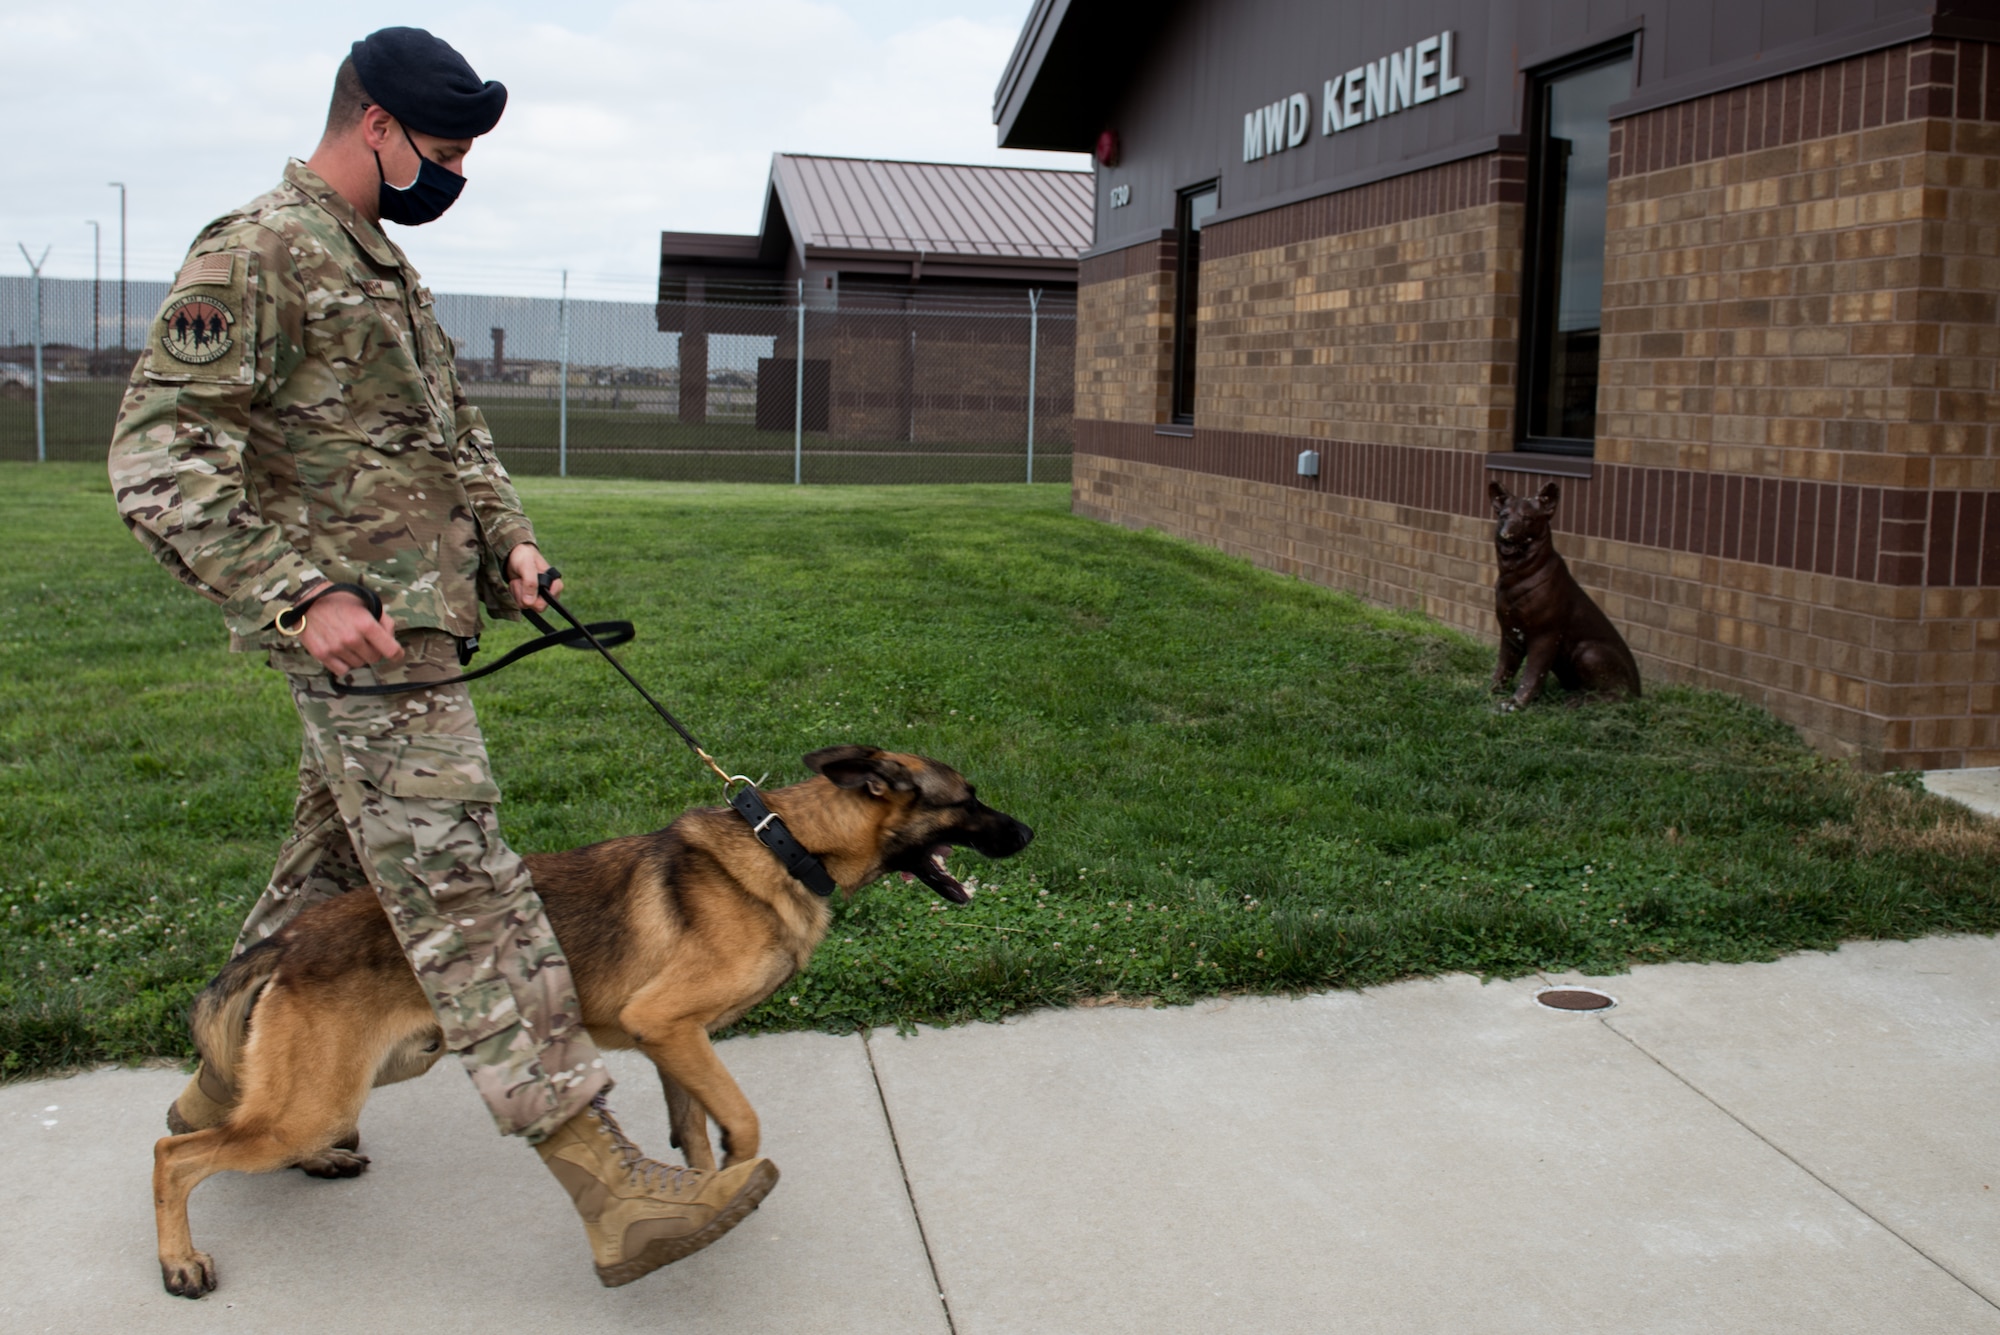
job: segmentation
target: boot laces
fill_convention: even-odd
[[[657,1160],[646,1155],[625,1135],[602,1094],[591,1104],[600,1127],[616,1149],[621,1167],[633,1183],[646,1189],[675,1193],[696,1188],[702,1175],[698,1170]]]

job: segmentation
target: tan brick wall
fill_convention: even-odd
[[[1924,607],[1962,614],[1967,599],[1992,598],[1992,591],[1898,589],[1566,533],[1559,543],[1572,570],[1625,633],[1649,682],[1677,682],[1733,691],[1778,714],[1819,749],[1876,767],[2000,764],[2000,620],[1960,615],[1922,620]],[[1076,513],[1132,527],[1154,528],[1203,543],[1270,569],[1348,591],[1385,606],[1412,610],[1493,640],[1491,524],[1481,517],[1078,452],[1072,489]],[[1541,480],[1508,476],[1515,490]]]
[[[1138,423],[1165,423],[1171,412],[1172,330],[1173,300],[1172,245],[1170,240],[1150,242],[1110,256],[1083,262],[1079,292],[1075,344],[1076,418]]]
[[[1508,446],[1515,389],[1514,361],[1519,310],[1514,258],[1521,251],[1521,205],[1487,204],[1205,261],[1201,281],[1196,420],[1203,426],[1226,430],[1483,452]]]
[[[1208,545],[1262,567],[1354,593],[1385,606],[1416,610],[1474,633],[1492,635],[1489,527],[1478,521],[1419,508],[1078,452],[1073,469],[1074,512],[1136,528],[1154,528]]]
[[[1646,465],[1906,488],[2000,488],[1991,432],[2000,346],[2000,126],[1924,119],[1618,179],[1612,183],[1598,458]]]

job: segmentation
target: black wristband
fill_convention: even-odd
[[[330,584],[281,610],[274,619],[273,624],[280,634],[294,639],[303,633],[306,613],[319,599],[336,592],[344,592],[356,596],[364,603],[373,619],[379,621],[383,614],[383,603],[375,592],[359,584],[343,582]],[[286,623],[288,617],[294,618],[290,627]]]

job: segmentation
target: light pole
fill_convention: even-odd
[[[1034,475],[1034,441],[1035,425],[1038,339],[1038,308],[1041,289],[1031,289],[1029,293],[1030,311],[1030,342],[1028,368],[1027,422],[1027,482],[1032,483]]]
[[[27,251],[23,243],[19,247],[33,274],[35,302],[34,307],[34,335],[36,453],[37,463],[46,462],[46,428],[42,283],[41,272],[50,248],[46,246],[40,260],[35,259]]]
[[[93,229],[93,306],[92,341],[93,363],[100,348],[101,317],[100,312],[101,268],[101,226],[97,220],[85,220]]]
[[[558,429],[558,460],[560,477],[567,477],[567,413],[569,393],[569,327],[567,305],[567,269],[562,270],[562,285],[559,306],[559,367],[560,393]]]
[[[805,358],[805,341],[806,309],[803,297],[803,278],[798,281],[798,321],[795,355],[795,424],[794,485],[802,485],[803,397]]]
[[[119,234],[120,257],[120,322],[118,344],[120,351],[126,348],[127,324],[127,252],[126,207],[127,189],[124,182],[111,182],[110,186],[118,189],[120,193]]]

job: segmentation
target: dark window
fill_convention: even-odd
[[[1632,64],[1629,48],[1595,55],[1544,74],[1533,83],[1529,209],[1527,223],[1525,303],[1522,338],[1522,448],[1588,455],[1594,448],[1608,198],[1609,108],[1630,96]]]
[[[1173,336],[1172,422],[1190,425],[1194,419],[1200,233],[1204,223],[1217,209],[1218,190],[1213,182],[1180,192],[1176,217],[1176,273]]]

